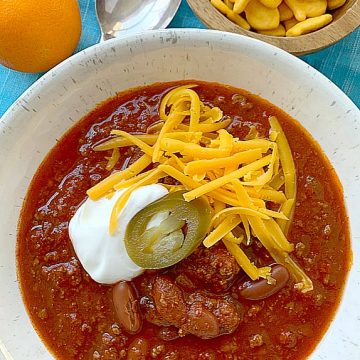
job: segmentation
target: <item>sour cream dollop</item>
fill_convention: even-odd
[[[84,268],[93,280],[99,283],[106,284],[112,284],[122,280],[130,280],[141,274],[144,270],[133,262],[127,253],[124,241],[127,226],[131,219],[141,210],[154,201],[166,195],[168,191],[163,185],[156,184],[141,187],[133,191],[118,218],[118,226],[116,232],[112,235],[109,234],[109,223],[112,210],[117,200],[126,189],[117,190],[111,198],[104,197],[95,201],[88,198],[79,208],[69,223],[69,235],[78,258]],[[159,218],[157,222],[164,220]]]

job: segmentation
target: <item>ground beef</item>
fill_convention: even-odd
[[[194,289],[199,287],[199,286],[214,293],[222,293],[228,290],[237,278],[240,271],[240,268],[235,259],[221,243],[210,248],[199,247],[197,251],[185,259],[176,266],[175,270],[178,275],[178,280],[179,284],[190,288],[192,284]]]
[[[147,288],[147,294],[143,296],[140,303],[144,314],[147,320],[157,325],[167,326],[172,325],[179,329],[178,332],[179,336],[183,336],[187,334],[192,334],[201,338],[207,339],[234,332],[242,318],[242,309],[240,304],[235,300],[229,296],[219,296],[203,291],[198,291],[191,293],[183,291],[169,276],[161,275],[151,279]]]

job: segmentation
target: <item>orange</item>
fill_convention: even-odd
[[[15,70],[26,72],[40,72],[48,70],[71,55],[77,46],[81,33],[81,18],[78,4],[76,0],[0,0],[0,63]]]

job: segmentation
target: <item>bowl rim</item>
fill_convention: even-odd
[[[21,103],[25,102],[27,97],[31,97],[32,92],[39,87],[44,85],[57,75],[58,72],[67,71],[68,68],[71,68],[71,64],[78,62],[84,57],[97,55],[97,50],[102,51],[102,48],[111,47],[110,44],[124,41],[130,43],[144,37],[151,39],[151,35],[157,33],[167,35],[175,39],[180,34],[207,34],[214,36],[221,35],[225,37],[243,38],[243,41],[249,40],[261,46],[265,52],[270,51],[274,51],[290,57],[297,67],[302,67],[304,61],[293,54],[273,44],[266,42],[261,39],[245,35],[242,33],[213,29],[185,28],[168,28],[166,29],[153,29],[133,34],[129,34],[122,38],[115,38],[100,42],[82,50],[74,54],[61,62],[44,74],[25,90],[4,113],[0,118],[0,130],[2,125],[11,114],[18,110],[23,110]],[[349,96],[337,85],[318,70],[306,62],[306,66],[313,71],[320,80],[328,83],[336,92],[336,96],[340,96],[344,100],[351,103],[355,110],[360,114],[360,110]],[[360,19],[360,0],[356,0],[359,4],[359,21]],[[217,10],[211,6],[215,11]],[[221,13],[217,12],[223,17]]]
[[[24,112],[27,100],[33,98],[37,94],[37,90],[44,90],[43,88],[51,84],[54,78],[60,75],[65,76],[71,71],[71,67],[78,64],[85,59],[91,59],[95,57],[102,51],[109,51],[118,42],[126,40],[129,43],[149,40],[161,37],[170,42],[182,36],[186,38],[195,35],[196,41],[215,40],[220,40],[221,37],[230,41],[239,41],[236,39],[241,39],[240,43],[242,43],[246,46],[251,46],[256,47],[258,52],[264,54],[271,52],[276,55],[280,53],[284,56],[283,63],[291,62],[294,67],[300,69],[304,73],[304,62],[284,51],[264,42],[239,35],[230,33],[213,30],[199,29],[169,29],[167,30],[156,30],[133,35],[129,35],[126,39],[116,39],[95,45],[75,55],[52,69],[30,87],[7,111],[0,120],[0,137],[2,136],[1,130],[4,130],[14,116],[19,112]],[[346,107],[355,111],[360,121],[360,111],[352,101],[334,84],[323,75],[307,64],[306,69],[315,76],[322,85],[330,88]],[[352,232],[354,229],[350,228],[351,237],[354,238]],[[341,302],[336,312],[335,317],[341,306]],[[355,236],[360,237],[360,233],[358,231]],[[0,351],[1,349],[1,338],[0,340]],[[349,276],[346,280],[348,284]],[[317,346],[321,343],[321,339]]]
[[[279,37],[259,34],[254,31],[246,30],[235,24],[213,6],[211,4],[209,0],[187,0],[187,2],[194,13],[205,25],[212,29],[236,33],[260,40],[276,46],[285,50],[296,56],[306,55],[323,49],[332,45],[344,38],[360,26],[360,0],[355,0],[350,7],[349,2],[344,4],[345,12],[341,16],[322,28],[314,32],[296,37]],[[202,5],[204,13],[199,10]]]

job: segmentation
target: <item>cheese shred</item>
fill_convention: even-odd
[[[110,233],[114,233],[121,220],[121,213],[132,191],[140,186],[158,182],[161,178],[168,177],[174,179],[177,185],[166,185],[170,192],[185,188],[184,201],[191,201],[199,197],[206,197],[214,212],[211,222],[209,232],[203,241],[204,247],[210,247],[221,241],[236,260],[247,275],[253,280],[271,277],[271,267],[258,267],[246,256],[246,248],[255,236],[267,250],[274,260],[287,268],[297,283],[296,287],[303,292],[312,291],[312,283],[310,279],[290,255],[295,246],[286,237],[292,219],[296,197],[296,172],[291,150],[282,127],[276,117],[269,116],[270,131],[268,137],[262,137],[252,128],[243,141],[226,130],[232,120],[224,115],[220,108],[207,106],[201,101],[195,89],[196,85],[189,84],[172,89],[163,97],[159,109],[160,120],[149,127],[147,134],[130,134],[120,130],[111,131],[112,138],[94,147],[94,151],[112,151],[112,155],[108,159],[108,169],[112,169],[120,157],[119,148],[130,146],[135,146],[144,154],[126,169],[112,174],[86,192],[90,198],[97,199],[103,196],[108,196],[117,189],[126,188],[116,203],[112,211],[109,227]],[[146,169],[151,165],[152,170]]]

